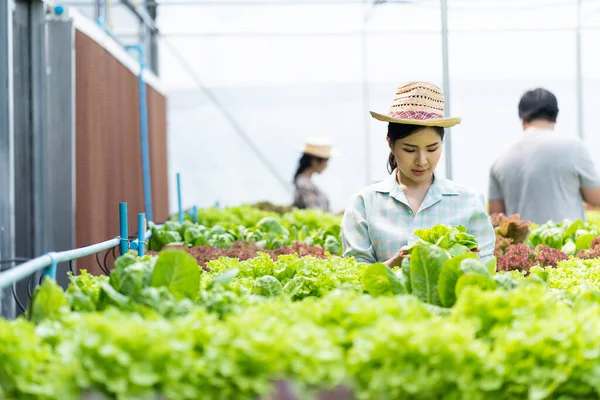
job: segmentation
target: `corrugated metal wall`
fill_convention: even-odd
[[[112,238],[119,235],[118,202],[126,201],[128,205],[130,234],[137,230],[137,214],[144,211],[140,135],[138,84],[137,77],[95,41],[77,30],[75,39],[76,67],[76,246],[80,247]],[[153,202],[153,219],[162,223],[168,216],[167,157],[166,98],[151,87],[147,86],[150,158]],[[101,273],[95,260],[83,259],[76,264],[79,269],[85,268],[96,274]]]

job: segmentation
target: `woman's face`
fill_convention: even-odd
[[[313,170],[317,173],[322,173],[327,167],[328,163],[328,159],[319,160],[313,159],[312,164]]]
[[[398,168],[403,177],[414,183],[423,183],[430,182],[442,154],[442,141],[440,136],[433,127],[425,127],[402,139],[396,140],[392,145],[390,139],[387,138],[391,151],[394,155],[398,165]]]

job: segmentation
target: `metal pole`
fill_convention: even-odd
[[[37,2],[31,2],[17,1],[13,15],[13,51],[13,92],[23,94],[14,98],[13,108],[14,142],[14,168],[19,171],[19,179],[15,181],[15,198],[20,199],[15,204],[15,221],[19,221],[19,224],[15,224],[15,255],[26,258],[32,258],[42,253],[34,254],[34,238],[37,231],[35,226],[36,222],[33,205],[35,197],[32,189],[33,183],[33,163],[35,159],[32,150],[34,140],[32,122],[33,96],[30,96],[32,83],[32,77],[31,68],[33,63],[31,59],[30,43],[34,43],[30,38],[32,31],[31,25],[30,10]],[[20,282],[17,286],[17,294],[19,294],[19,286],[26,287],[26,282]],[[26,298],[26,294],[19,297]]]
[[[61,252],[52,252],[32,260],[26,262],[0,275],[0,289],[9,288],[15,282],[23,279],[40,270],[52,265],[54,262],[56,264],[73,260],[111,249],[119,244],[119,238],[115,238],[103,242],[80,248]]]
[[[139,213],[138,216],[138,246],[137,250],[140,257],[144,256],[145,246],[144,248],[145,242],[145,214],[143,213]]]
[[[97,20],[102,16],[101,9],[101,1],[103,0],[94,0],[94,19]]]
[[[578,0],[577,7],[577,18],[576,41],[576,61],[577,75],[576,80],[577,88],[576,86],[577,94],[577,117],[578,133],[579,137],[583,139],[584,130],[583,123],[583,84],[582,61],[581,39],[582,17],[582,0]]]
[[[49,179],[52,175],[48,175],[49,163],[49,153],[57,150],[60,155],[55,155],[55,160],[60,164],[75,159],[74,147],[71,147],[75,137],[74,124],[75,118],[71,106],[74,106],[74,88],[70,84],[75,60],[66,56],[71,53],[72,46],[63,44],[63,52],[58,49],[63,40],[69,40],[71,36],[57,36],[55,24],[49,27],[46,22],[46,5],[42,2],[29,2],[30,11],[30,96],[32,139],[32,192],[34,242],[32,258],[49,251],[73,248],[75,244],[75,195],[74,188],[70,191],[62,185],[70,183],[70,174],[74,174],[74,164],[68,164],[63,171],[58,172],[60,177],[56,180],[63,183],[56,188],[58,194],[63,197],[55,201],[62,208],[71,207],[71,215],[58,213],[54,210],[49,209],[49,194],[47,189],[50,184]],[[53,221],[49,221],[49,215],[54,215],[59,226],[64,227],[65,231],[59,232],[55,238],[62,243],[52,242],[50,228]],[[67,135],[68,145],[54,137],[49,137],[51,128],[54,135]],[[49,52],[47,37],[49,30],[53,35]],[[54,90],[58,88],[66,94],[60,98]],[[47,101],[48,97],[56,100],[53,102]],[[54,247],[57,243],[64,247]],[[62,284],[69,284],[63,280]]]
[[[40,250],[36,255],[51,251],[61,251],[74,248],[76,244],[76,135],[75,118],[76,114],[75,57],[74,49],[75,39],[75,29],[72,19],[64,12],[64,8],[57,6],[52,13],[42,20],[45,24],[40,28],[46,30],[47,38],[45,53],[32,60],[41,65],[31,67],[38,70],[38,81],[41,87],[36,93],[44,93],[46,101],[39,131],[36,135],[38,141],[35,145],[35,176],[36,201],[35,205],[37,221],[40,231]],[[68,266],[63,264],[58,267],[57,282],[66,289],[69,283],[67,275]]]
[[[441,0],[441,9],[442,41],[443,72],[443,88],[445,100],[445,116],[448,117],[451,115],[451,102],[450,91],[449,72],[448,49],[447,6],[447,0]],[[452,160],[451,135],[445,135],[445,154],[446,176],[448,179],[452,179]]]
[[[154,30],[150,30],[149,35],[150,44],[149,45],[149,60],[150,68],[154,74],[158,75],[159,73],[158,51],[157,32]],[[155,0],[145,0],[147,12],[156,25],[157,11],[157,5]]]
[[[127,253],[129,249],[128,248],[128,218],[127,203],[122,201],[119,205],[119,210],[120,232],[120,254],[123,255]]]
[[[35,217],[34,204],[36,197],[33,189],[35,156],[33,151],[35,140],[32,114],[36,108],[35,97],[31,94],[33,85],[32,78],[33,74],[31,70],[34,64],[32,58],[34,40],[30,40],[34,34],[33,22],[34,10],[38,4],[43,7],[43,2],[34,2],[16,1],[13,17],[13,78],[13,93],[23,93],[14,98],[13,108],[14,166],[15,171],[19,171],[19,179],[15,180],[14,195],[15,201],[14,220],[20,222],[15,227],[15,243],[14,254],[27,259],[31,259],[42,253],[35,253],[36,234],[40,231],[36,227],[38,221]],[[17,298],[28,299],[28,280],[16,282],[15,291]],[[40,104],[45,107],[45,99],[41,98]],[[17,317],[20,313],[20,308],[16,308]]]
[[[182,206],[181,185],[180,177],[180,173],[177,173],[176,176],[177,191],[178,211],[178,219],[180,223],[183,223],[184,221],[183,211]]]
[[[144,49],[143,44],[126,46],[127,50],[134,50],[138,53],[140,66],[140,71],[138,77],[139,102],[140,112],[141,146],[143,183],[145,212],[147,220],[153,221],[152,204],[151,171],[150,167],[149,140],[148,136],[149,134],[147,105],[146,84],[143,77],[143,73],[145,68],[144,55]]]
[[[121,3],[137,16],[139,20],[143,22],[150,30],[159,31],[152,17],[148,13],[146,9],[140,4],[131,0],[120,0]]]
[[[12,16],[13,0],[0,1],[0,260],[14,259],[15,237],[14,217],[15,213],[14,192],[15,187],[14,180],[14,161],[13,84],[13,25]],[[0,291],[0,312],[5,317],[11,319],[15,317],[15,302],[10,288]],[[12,267],[12,263],[6,263],[1,266],[8,269]]]
[[[15,93],[13,106],[14,170],[18,172],[14,190],[15,206],[15,233],[15,254],[24,258],[31,259],[50,250],[61,250],[57,247],[47,247],[49,237],[60,241],[65,237],[55,232],[48,233],[48,214],[53,215],[59,220],[58,227],[69,226],[67,218],[57,213],[44,213],[45,208],[57,204],[62,206],[68,202],[59,201],[55,203],[50,201],[45,186],[53,186],[46,177],[51,176],[61,176],[60,182],[67,181],[62,174],[53,175],[47,155],[54,151],[47,144],[56,142],[48,137],[46,111],[48,105],[46,94],[48,72],[52,67],[47,68],[47,45],[56,46],[57,42],[48,43],[46,39],[46,10],[48,6],[41,1],[16,0],[13,16],[13,92]],[[20,298],[28,298],[28,280],[16,283],[16,295]],[[60,104],[60,120],[66,120],[65,103],[61,100],[54,102]],[[59,284],[66,285],[68,281],[66,274],[57,274]],[[61,160],[67,148],[61,143],[57,143]],[[55,85],[56,78],[51,78],[50,83]],[[64,193],[63,189],[59,187],[58,192]],[[55,56],[53,52],[48,52],[49,56]],[[64,67],[56,71],[64,72]],[[66,171],[73,171],[72,166]]]
[[[367,54],[368,49],[367,36],[367,26],[369,15],[368,0],[364,0],[363,5],[363,25],[361,33],[362,80],[362,103],[363,125],[364,143],[365,165],[365,184],[367,185],[371,184],[371,176],[370,172],[371,164],[370,128],[369,103],[368,65]]]
[[[138,78],[140,102],[139,106],[141,111],[140,115],[141,123],[142,158],[144,180],[143,178],[144,186],[145,213],[147,216],[148,220],[153,220],[151,178],[149,146],[149,134],[147,108],[146,84],[143,78],[144,63],[143,60],[143,51],[140,49],[140,73]]]

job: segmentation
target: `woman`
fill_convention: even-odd
[[[441,156],[444,129],[460,123],[461,118],[444,118],[444,98],[438,86],[424,82],[408,82],[397,89],[395,98],[387,115],[370,112],[375,119],[388,122],[387,142],[390,149],[388,164],[389,178],[365,188],[353,197],[344,214],[342,225],[344,256],[353,256],[360,262],[372,263],[382,262],[391,267],[399,266],[406,255],[403,248],[419,239],[412,233],[418,229],[425,229],[437,224],[456,226],[463,225],[477,238],[480,250],[479,255],[484,262],[494,255],[495,234],[485,207],[485,201],[483,195],[474,190],[438,176],[435,171]]]
[[[294,176],[295,192],[293,206],[299,208],[319,209],[323,211],[329,211],[329,201],[326,195],[312,182],[311,178],[315,173],[320,174],[327,168],[329,158],[336,153],[332,149],[331,142],[326,138],[316,137],[308,140],[303,150],[303,154],[299,161],[298,167]]]

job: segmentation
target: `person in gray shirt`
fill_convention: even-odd
[[[600,206],[600,177],[583,141],[577,138],[559,135],[554,129],[559,111],[556,96],[543,88],[527,91],[521,98],[518,108],[524,131],[523,136],[516,142],[507,147],[491,167],[489,187],[489,213],[519,214],[521,218],[541,225],[549,221],[560,222],[566,219],[575,220],[580,219],[585,221],[583,201],[593,206]]]

